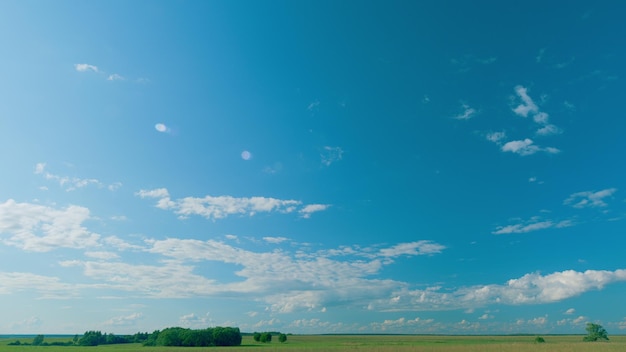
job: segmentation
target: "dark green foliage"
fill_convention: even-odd
[[[601,325],[588,322],[586,328],[586,332],[587,330],[588,335],[583,338],[583,341],[590,342],[601,340],[603,340],[608,341],[609,339],[606,331]]]
[[[283,343],[287,341],[287,335],[282,333],[280,334],[279,335],[279,342]]]
[[[537,336],[535,339],[535,343],[545,343],[545,339],[543,337]]]
[[[95,346],[106,343],[106,337],[102,335],[101,331],[86,331],[82,337],[78,340],[78,344],[81,346]]]
[[[265,333],[261,333],[260,340],[260,342],[265,343],[267,343],[271,342],[272,338],[272,337],[271,333],[267,332],[263,332]]]
[[[42,345],[42,344],[44,340],[44,335],[36,335],[36,336],[33,340],[32,344],[33,346],[37,346]]]
[[[22,344],[19,340],[16,340],[16,341],[8,343],[7,345],[16,346],[18,346]]]
[[[225,327],[216,327],[212,329],[213,331],[213,342],[215,346],[237,346],[241,345],[242,337],[239,328]]]
[[[195,347],[218,346],[241,346],[242,338],[239,328],[225,327],[219,327],[195,330],[178,327],[171,327],[160,331],[158,330],[149,335],[144,335],[143,346],[174,346]]]
[[[260,342],[261,333],[257,332],[254,332],[253,337],[254,341],[259,342]]]

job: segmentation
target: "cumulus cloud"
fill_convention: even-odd
[[[616,188],[610,188],[595,192],[593,191],[580,192],[571,194],[566,200],[565,198],[564,204],[576,208],[601,207],[606,207],[607,204],[604,199],[613,195],[617,190]]]
[[[95,72],[99,72],[99,70],[97,66],[92,65],[83,63],[83,64],[74,64],[76,71],[81,72],[86,72],[90,71]]]
[[[523,117],[527,117],[531,113],[538,113],[538,108],[527,92],[527,88],[519,85],[515,87],[515,92],[522,102],[518,106],[513,109],[514,113],[518,115]]]
[[[82,224],[90,218],[90,211],[86,208],[72,205],[65,208],[58,209],[31,203],[18,203],[11,199],[0,205],[0,240],[5,243],[28,251],[39,252],[44,252],[59,248],[86,248],[96,246],[100,236],[87,230]]]
[[[511,141],[504,144],[500,149],[505,152],[510,152],[524,156],[530,155],[534,154],[538,152],[545,152],[549,154],[555,154],[561,152],[557,148],[549,147],[540,147],[534,144],[534,143],[531,139],[525,138],[527,139],[521,140]]]
[[[626,269],[619,269],[614,271],[605,271],[589,270],[582,272],[570,270],[544,275],[537,273],[530,273],[516,279],[512,279],[503,284],[478,285],[459,288],[453,291],[437,289],[415,290],[406,289],[394,292],[394,296],[400,297],[394,302],[387,300],[379,300],[373,303],[371,307],[378,310],[398,311],[405,310],[439,310],[476,308],[491,304],[519,305],[526,304],[542,304],[562,301],[582,294],[592,290],[600,290],[609,284],[626,281]],[[534,322],[540,323],[540,319]]]
[[[266,197],[250,197],[212,196],[208,195],[201,198],[191,197],[187,197],[175,200],[171,200],[169,193],[165,188],[150,190],[141,190],[135,194],[142,198],[158,198],[156,207],[166,210],[172,210],[182,218],[186,218],[192,215],[198,215],[213,220],[226,218],[231,215],[240,215],[253,216],[258,213],[268,213],[272,212],[287,213],[298,211],[303,217],[307,218],[314,212],[325,210],[330,206],[326,205],[319,205],[315,204],[302,206],[302,202],[295,200],[284,200]]]

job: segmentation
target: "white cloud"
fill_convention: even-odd
[[[285,241],[288,241],[289,239],[285,237],[271,237],[267,236],[269,237],[263,237],[263,240],[269,243],[275,244],[279,244]]]
[[[43,299],[65,299],[79,296],[77,286],[61,282],[58,277],[49,277],[30,273],[18,272],[0,272],[0,294],[8,294],[19,293],[27,291],[33,291],[39,293]]]
[[[302,201],[292,200],[283,200],[274,198],[262,197],[243,197],[239,198],[230,196],[206,196],[202,198],[190,197],[186,197],[172,201],[166,188],[150,190],[141,190],[135,194],[143,198],[160,198],[155,206],[165,210],[171,209],[182,218],[185,218],[192,215],[198,215],[213,220],[225,218],[231,215],[242,215],[253,216],[258,213],[268,212],[290,213],[294,212],[302,205]],[[303,217],[308,218],[311,213],[327,209],[329,205],[321,205],[313,204],[311,205],[306,205],[299,210]]]
[[[209,313],[202,316],[196,315],[195,313],[192,313],[181,316],[179,319],[180,326],[188,328],[205,328],[208,326],[213,325]]]
[[[537,130],[536,134],[540,136],[545,136],[558,134],[562,133],[562,130],[556,126],[551,124],[548,124],[543,127]]]
[[[74,64],[76,71],[83,72],[91,71],[95,72],[99,72],[98,67],[93,65],[85,64]]]
[[[36,204],[26,203],[18,203],[10,199],[4,203],[0,203],[0,234],[5,238],[0,238],[5,244],[15,246],[28,251],[45,252],[59,247],[72,248],[84,248],[96,246],[100,236],[87,230],[82,224],[90,218],[89,209],[78,206],[69,206],[63,209],[57,209]]]
[[[116,73],[115,73],[108,76],[107,80],[112,81],[120,80],[124,80],[126,79],[122,76]]]
[[[85,251],[85,256],[98,259],[106,260],[119,258],[119,255],[113,252],[103,251],[87,251],[86,253]]]
[[[323,153],[319,156],[321,156],[322,163],[327,166],[329,166],[334,162],[342,160],[343,152],[342,148],[338,147],[334,147],[326,146],[323,149]]]
[[[513,109],[514,113],[520,116],[527,117],[529,113],[536,113],[539,111],[537,106],[527,93],[527,88],[520,86],[516,86],[515,91],[518,96],[522,101],[522,103]]]
[[[496,132],[488,133],[486,137],[487,139],[488,140],[495,143],[500,143],[505,137],[506,139],[506,133],[502,131],[503,132]]]
[[[44,171],[46,164],[47,163],[37,163],[35,167],[35,174],[42,174]]]
[[[311,214],[316,212],[323,211],[329,208],[330,206],[331,205],[323,204],[309,204],[300,209],[299,212],[304,218],[310,218]]]
[[[160,189],[146,190],[140,190],[134,194],[142,198],[169,198],[169,193],[167,189],[165,188],[158,188]]]
[[[315,100],[315,101],[311,103],[307,106],[307,110],[312,111],[313,111],[318,108],[320,104],[319,100]]]
[[[562,133],[562,130],[549,122],[549,114],[539,110],[538,106],[534,102],[527,93],[527,88],[520,86],[516,86],[515,89],[517,95],[522,101],[522,103],[512,110],[518,115],[525,117],[532,115],[534,122],[542,126],[536,131],[536,135],[541,136],[547,136]]]
[[[550,220],[539,221],[541,220],[535,216],[532,220],[521,222],[521,223],[498,227],[492,234],[496,234],[497,235],[501,234],[522,233],[526,233],[545,229],[554,228],[563,228],[573,226],[573,222],[570,220],[565,220],[557,222]]]
[[[446,248],[445,246],[429,241],[422,240],[422,241],[411,242],[407,243],[401,243],[392,247],[383,249],[380,250],[379,254],[384,257],[395,257],[405,255],[418,255],[435,254],[439,253]]]
[[[575,309],[574,308],[571,308],[567,309],[564,313],[564,314],[571,315],[575,313]]]
[[[107,186],[107,187],[110,191],[114,191],[122,187],[122,183],[120,182],[116,182],[114,183]]]
[[[137,320],[139,320],[143,318],[143,314],[139,312],[124,316],[120,316],[114,317],[108,320],[103,323],[104,326],[131,326],[135,324]]]
[[[531,155],[541,151],[551,154],[555,154],[560,152],[558,149],[551,147],[542,148],[534,144],[534,142],[530,139],[527,138],[523,140],[512,141],[505,143],[500,149],[505,152],[510,152],[524,156]]]
[[[580,192],[572,194],[564,201],[564,204],[576,208],[599,207],[606,207],[607,205],[604,199],[613,195],[617,190],[616,188],[610,188],[595,192],[592,191]]]
[[[49,172],[45,171],[46,165],[45,163],[38,163],[35,167],[35,174],[41,174],[47,180],[51,180],[56,182],[67,191],[73,191],[77,189],[83,188],[90,185],[94,185],[100,188],[105,187],[105,186],[102,182],[97,179],[91,178],[84,178],[64,176],[53,174]],[[120,188],[122,184],[120,182],[116,182],[106,186],[110,191],[114,191]]]
[[[471,286],[458,288],[454,291],[442,291],[438,289],[428,290],[413,290],[405,289],[394,292],[393,295],[401,297],[397,302],[391,303],[388,299],[375,301],[371,306],[372,309],[392,311],[419,310],[473,309],[490,304],[518,305],[523,304],[542,304],[562,301],[582,294],[592,290],[602,290],[607,284],[626,281],[626,269],[620,269],[613,271],[603,271],[589,270],[582,272],[571,270],[562,271],[543,276],[537,273],[527,274],[517,279],[511,279],[502,285],[496,284]],[[541,323],[539,319],[534,323]]]
[[[477,112],[475,109],[466,104],[463,104],[462,107],[463,112],[459,114],[454,117],[456,119],[463,120],[467,120],[473,117]]]

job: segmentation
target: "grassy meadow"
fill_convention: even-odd
[[[144,347],[139,344],[104,345],[93,347],[65,346],[10,346],[6,344],[18,339],[22,342],[32,342],[32,338],[0,338],[0,352],[59,352],[63,351],[76,352],[154,352],[183,351],[191,352],[196,351],[258,351],[262,352],[281,351],[362,351],[377,352],[410,351],[484,352],[499,351],[505,352],[522,351],[543,351],[566,352],[604,351],[608,352],[626,351],[626,336],[609,336],[611,340],[607,342],[582,342],[582,335],[556,336],[544,335],[545,343],[538,344],[534,342],[535,336],[427,336],[405,335],[289,335],[286,344],[276,341],[266,344],[254,342],[251,336],[244,336],[242,345],[237,347]],[[71,340],[71,338],[45,338],[46,342]]]

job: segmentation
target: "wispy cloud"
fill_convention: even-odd
[[[86,72],[90,71],[95,72],[99,72],[99,70],[97,66],[92,65],[83,63],[83,64],[74,64],[76,71],[81,72]]]
[[[430,241],[426,241],[422,240],[424,241],[419,241],[407,243],[402,243],[389,248],[384,248],[379,251],[379,255],[383,257],[396,257],[405,255],[412,256],[420,255],[437,254],[442,252],[446,247],[440,244]]]
[[[116,327],[123,326],[131,326],[135,324],[137,320],[143,319],[143,313],[137,312],[129,315],[117,316],[112,318],[108,320],[103,323],[104,326]]]
[[[97,179],[93,178],[84,178],[64,176],[57,175],[46,171],[46,163],[37,163],[35,167],[34,173],[42,175],[47,180],[51,180],[56,182],[67,191],[72,191],[92,185],[102,188],[106,187],[109,191],[114,191],[118,189],[122,186],[122,182],[115,182],[111,184],[106,185]]]
[[[613,195],[617,190],[616,188],[609,188],[597,192],[591,191],[579,192],[571,194],[568,198],[564,200],[564,204],[571,206],[575,208],[600,207],[607,207],[607,204],[604,199]]]
[[[501,226],[497,228],[491,233],[498,235],[503,234],[522,233],[526,233],[541,230],[552,228],[563,228],[573,226],[574,224],[572,220],[552,221],[554,220],[543,220],[538,217],[534,217],[527,221],[522,221],[518,223],[505,226]]]
[[[288,241],[289,239],[285,237],[271,237],[267,236],[269,237],[263,237],[263,240],[269,243],[275,244],[279,244],[283,242]]]
[[[462,112],[454,117],[455,119],[462,120],[467,120],[472,118],[477,112],[475,109],[466,104],[462,104]]]
[[[273,212],[284,213],[291,213],[297,211],[304,217],[308,218],[312,213],[325,210],[329,205],[313,204],[302,206],[302,202],[295,200],[284,200],[266,197],[250,197],[212,196],[208,195],[201,198],[191,197],[187,197],[175,200],[171,200],[169,192],[164,188],[150,190],[141,190],[134,194],[142,198],[158,198],[156,207],[166,210],[172,210],[182,218],[186,218],[192,215],[198,215],[213,220],[226,218],[231,215],[240,215],[253,216],[258,213],[269,213]]]
[[[532,98],[528,95],[528,89],[522,86],[515,86],[515,93],[521,101],[519,105],[513,108],[513,112],[518,115],[524,117],[532,116],[533,121],[541,126],[536,132],[536,135],[543,136],[558,134],[562,133],[562,130],[549,122],[549,114],[540,110],[539,108]]]
[[[506,133],[503,131],[499,131],[497,132],[493,132],[489,133],[486,135],[486,139],[494,143],[499,144],[500,144],[500,142],[506,138]]]
[[[122,76],[116,73],[109,75],[107,79],[107,80],[111,81],[124,80],[126,79]]]
[[[329,166],[334,163],[338,161],[342,160],[343,155],[344,151],[339,147],[324,146],[323,149],[322,153],[320,154],[321,160],[323,165]]]

